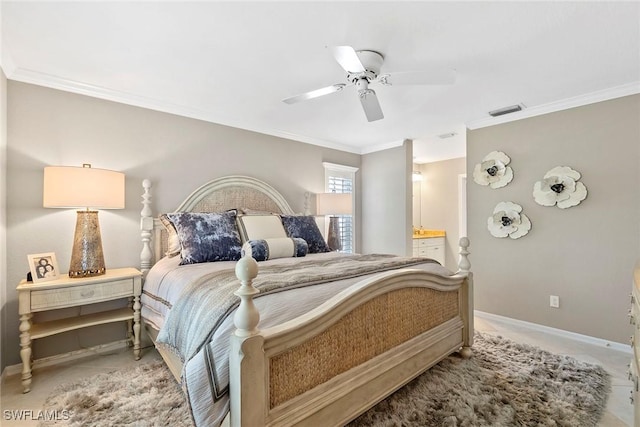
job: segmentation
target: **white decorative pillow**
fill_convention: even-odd
[[[242,248],[242,254],[249,253],[257,261],[265,261],[270,259],[292,257],[305,257],[308,251],[308,246],[306,240],[299,238],[274,238],[270,239],[264,239],[250,240],[245,243]]]
[[[180,241],[176,230],[174,225],[169,219],[166,214],[162,214],[159,219],[165,228],[167,235],[167,250],[165,256],[169,257],[173,257],[180,254],[181,248]]]
[[[277,213],[270,211],[262,210],[258,210],[250,208],[238,208],[238,212],[239,214],[252,215],[278,215]]]
[[[275,238],[284,238],[288,237],[279,216],[275,215],[242,215],[238,217],[238,228],[243,242],[251,240],[259,240]]]

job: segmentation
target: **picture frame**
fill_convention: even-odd
[[[32,254],[27,255],[28,261],[33,283],[36,283],[60,279],[60,273],[55,253],[51,252],[46,253]]]

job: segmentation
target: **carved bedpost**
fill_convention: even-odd
[[[474,321],[473,300],[474,296],[473,291],[473,274],[470,272],[471,266],[468,256],[470,252],[468,250],[470,243],[468,237],[462,237],[459,242],[460,248],[459,252],[460,256],[459,263],[458,274],[466,274],[466,286],[463,287],[462,304],[463,323],[467,326],[463,332],[463,346],[460,353],[463,358],[468,358],[472,356],[471,346],[473,345],[474,327]]]
[[[237,278],[241,281],[241,286],[234,294],[241,298],[240,304],[234,316],[234,324],[237,329],[234,334],[239,337],[246,337],[254,335],[258,332],[257,327],[260,318],[259,313],[254,304],[253,300],[253,296],[261,292],[253,286],[253,279],[257,277],[258,269],[258,264],[248,251],[246,254],[236,263],[235,271]]]
[[[230,426],[256,426],[264,424],[264,418],[266,411],[265,359],[263,347],[264,339],[257,328],[260,318],[259,313],[253,302],[253,297],[260,292],[252,283],[258,272],[258,265],[248,252],[237,262],[235,270],[236,274],[242,285],[234,294],[242,299],[234,317],[235,332],[231,337],[231,344],[229,358],[229,370],[231,413]]]
[[[140,256],[140,267],[144,278],[151,267],[153,255],[150,243],[154,224],[151,207],[151,192],[150,194],[151,183],[149,179],[144,179],[142,183],[144,190],[142,197],[143,208],[141,212],[141,221],[140,225],[141,233],[141,238],[143,246]]]

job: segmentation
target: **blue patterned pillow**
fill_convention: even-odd
[[[243,257],[245,252],[251,251],[251,256],[257,261],[265,261],[271,259],[287,257],[305,257],[308,251],[308,246],[306,240],[299,238],[274,238],[270,239],[263,239],[249,240],[242,247]]]
[[[181,254],[182,258],[180,265],[217,261],[234,261],[240,259],[241,251],[241,242],[236,223],[236,210],[219,213],[170,213],[165,215],[172,222],[176,229],[181,246]]]
[[[281,215],[281,219],[288,236],[294,238],[302,238],[308,243],[308,253],[316,253],[331,252],[321,233],[313,216],[289,215]]]

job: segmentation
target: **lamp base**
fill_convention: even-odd
[[[340,251],[342,248],[339,232],[339,217],[331,216],[330,220],[327,239],[327,243],[330,250],[335,251]]]
[[[79,278],[103,275],[106,271],[104,260],[98,216],[98,212],[86,210],[84,211],[77,211],[77,217],[71,261],[68,274],[70,278]]]

